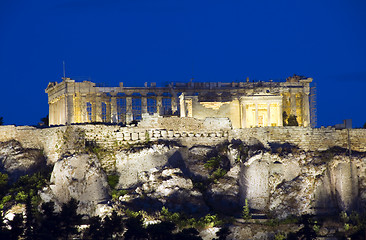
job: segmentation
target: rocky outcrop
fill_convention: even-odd
[[[117,188],[127,188],[138,185],[140,182],[138,175],[144,171],[148,171],[153,168],[159,168],[165,166],[171,166],[175,167],[184,162],[183,161],[181,152],[183,150],[176,146],[171,146],[164,144],[153,144],[144,148],[124,150],[117,152],[115,156],[116,160],[116,172],[121,176]]]
[[[365,204],[366,199],[363,194],[365,187],[364,175],[366,163],[366,156],[352,157],[347,156],[343,153],[338,153],[331,157],[324,157],[324,153],[304,152],[284,154],[282,155],[259,152],[242,165],[242,172],[239,183],[242,194],[241,199],[247,198],[251,208],[263,211],[270,211],[280,218],[284,218],[290,215],[315,214],[320,214],[336,212],[344,210],[345,211],[359,210],[359,206]]]
[[[53,195],[47,200],[53,200],[57,203],[66,203],[72,198],[73,198],[79,201],[79,212],[81,213],[93,215],[98,204],[109,199],[108,190],[108,185],[106,175],[102,169],[99,161],[96,156],[87,154],[80,154],[76,155],[72,155],[61,159],[55,163],[50,182],[50,193]],[[46,197],[44,194],[43,196],[44,200]]]
[[[201,215],[208,213],[208,208],[203,199],[202,193],[195,189],[194,188],[191,179],[187,178],[179,168],[170,168],[158,169],[154,168],[149,171],[146,171],[139,174],[139,180],[144,183],[139,187],[136,188],[134,192],[125,196],[120,199],[122,204],[132,208],[139,208],[143,207],[148,210],[160,210],[163,205],[173,212],[185,212],[185,213]]]
[[[46,159],[43,154],[41,150],[35,149],[23,148],[19,142],[15,140],[4,142],[0,142],[0,168],[1,172],[5,172],[9,175],[11,180],[16,180],[20,176],[27,174],[31,174],[41,169],[46,166]]]

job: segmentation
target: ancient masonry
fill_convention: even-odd
[[[186,117],[202,120],[209,118],[229,118],[234,129],[283,125],[283,115],[285,111],[287,116],[295,115],[299,126],[310,127],[310,120],[309,99],[311,78],[295,76],[287,78],[285,82],[249,82],[251,81],[226,83],[218,82],[206,82],[172,83],[165,87],[156,87],[156,83],[147,84],[143,87],[124,87],[122,82],[118,87],[100,87],[89,81],[77,82],[69,78],[63,78],[62,83],[50,82],[46,90],[49,106],[49,125],[63,125],[75,123],[101,122],[112,123],[127,123],[149,117],[149,115]]]
[[[190,147],[194,145],[205,145],[210,146],[222,143],[236,139],[240,139],[245,142],[255,138],[266,146],[272,143],[290,143],[304,150],[317,151],[325,150],[335,146],[346,148],[351,147],[352,151],[366,152],[366,129],[349,129],[337,130],[333,128],[276,127],[269,127],[237,129],[231,129],[229,120],[224,125],[222,120],[212,119],[207,119],[203,121],[191,118],[181,118],[177,117],[167,118],[156,118],[155,121],[142,121],[139,126],[123,127],[116,125],[111,126],[105,125],[94,125],[90,124],[75,126],[63,126],[40,129],[27,126],[0,126],[0,142],[8,141],[13,139],[19,141],[24,148],[42,149],[50,162],[58,161],[60,152],[58,150],[64,143],[64,134],[67,128],[76,130],[85,134],[85,140],[92,141],[103,147],[107,148],[125,144],[139,143],[144,143],[148,141],[164,140],[175,141],[185,146]],[[154,122],[154,129],[150,126]]]

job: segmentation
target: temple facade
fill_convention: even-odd
[[[48,95],[49,111],[49,125],[62,125],[76,123],[101,122],[110,123],[129,123],[134,120],[138,121],[149,115],[190,117],[204,120],[206,118],[230,118],[233,128],[243,128],[273,126],[282,126],[286,121],[283,116],[295,116],[299,126],[310,127],[310,109],[309,104],[310,84],[313,79],[294,75],[283,82],[249,82],[251,81],[226,83],[218,82],[202,82],[172,83],[165,87],[156,87],[156,83],[147,84],[143,87],[124,87],[122,82],[118,87],[103,87],[89,81],[77,82],[69,78],[63,78],[62,83],[50,82],[45,90]]]

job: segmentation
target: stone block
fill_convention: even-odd
[[[169,138],[173,138],[174,136],[174,131],[173,130],[169,130],[167,135],[168,135]]]
[[[131,139],[132,141],[136,141],[139,140],[139,134],[136,132],[132,132],[131,135]]]
[[[130,141],[131,139],[131,133],[129,132],[124,132],[123,134],[125,142],[126,141]]]
[[[167,138],[168,134],[166,130],[162,130],[161,133],[162,138],[165,139]]]

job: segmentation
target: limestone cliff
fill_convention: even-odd
[[[324,215],[337,214],[341,211],[362,211],[366,204],[366,153],[354,151],[350,157],[345,148],[335,147],[324,150],[305,149],[293,143],[257,139],[251,135],[247,138],[241,138],[234,134],[232,140],[226,135],[215,134],[210,141],[204,140],[212,136],[198,134],[191,143],[187,137],[184,141],[175,140],[172,132],[169,139],[153,139],[159,135],[147,133],[144,140],[128,143],[114,138],[103,127],[97,132],[91,132],[94,128],[66,127],[56,133],[49,129],[47,134],[57,137],[43,146],[39,141],[34,145],[30,139],[22,143],[13,139],[0,142],[0,155],[1,171],[8,173],[13,180],[24,174],[30,174],[46,166],[46,162],[53,168],[49,186],[39,193],[43,201],[54,201],[60,205],[73,198],[79,200],[79,212],[88,215],[102,215],[112,209],[126,209],[143,210],[151,212],[158,211],[164,206],[173,211],[199,216],[209,213],[216,213],[239,218],[246,198],[252,212],[274,216],[282,219],[292,215],[299,216],[306,214]],[[108,185],[107,178],[112,175],[119,177],[115,185]],[[124,190],[124,194],[117,198],[112,198],[112,191]],[[120,128],[112,127],[116,134],[121,134]],[[357,145],[363,146],[364,142]]]

